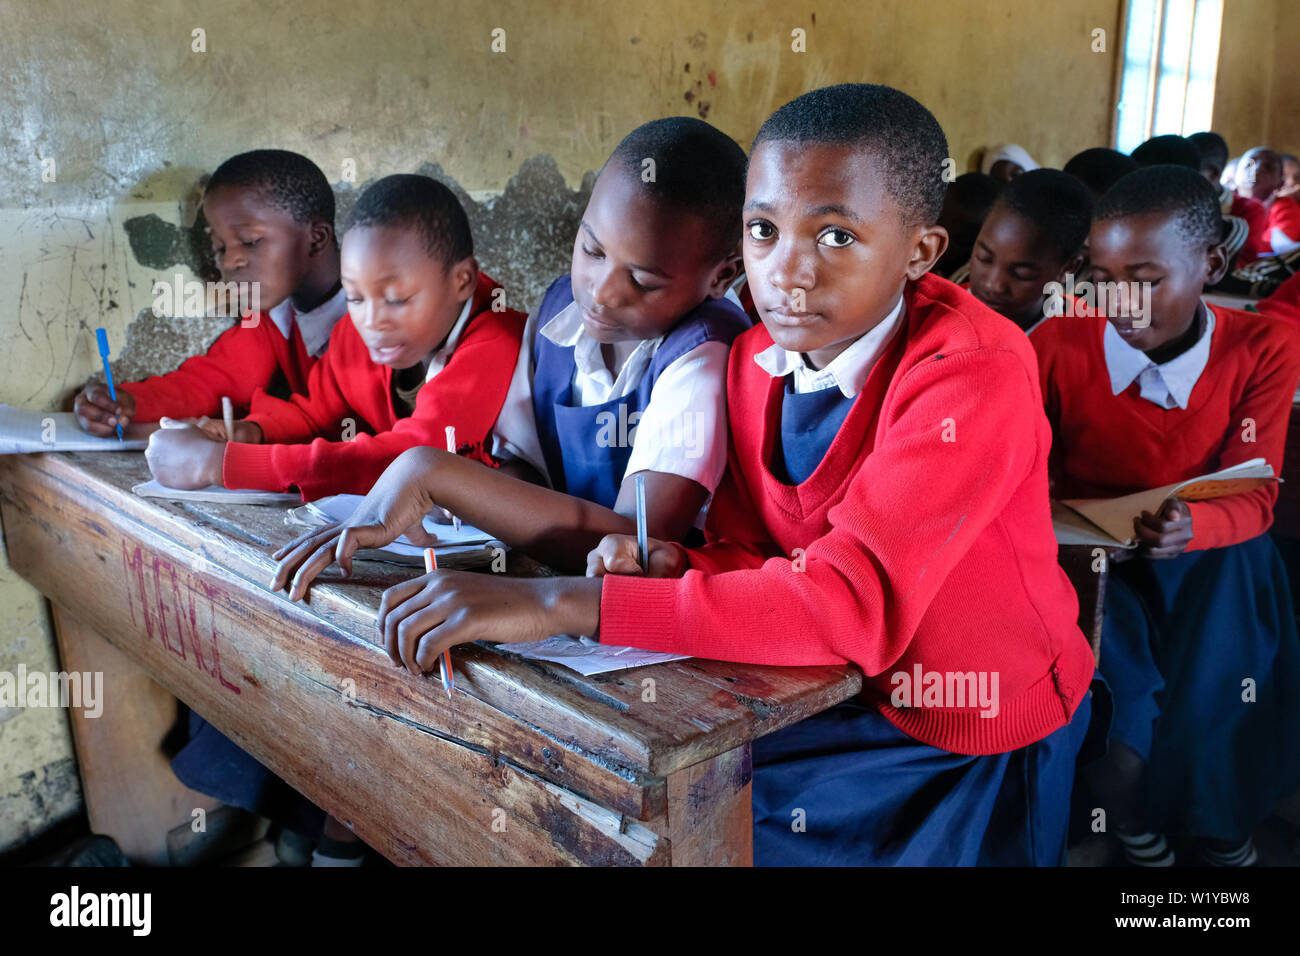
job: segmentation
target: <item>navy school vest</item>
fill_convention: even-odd
[[[824,457],[856,399],[847,396],[836,386],[808,393],[794,393],[793,388],[793,372],[785,377],[782,399],[780,434],[780,456],[776,458],[774,476],[788,484],[799,485],[811,476]],[[784,466],[785,475],[779,474],[780,465]]]
[[[679,358],[709,340],[729,344],[752,324],[745,312],[729,300],[708,299],[678,322],[659,345],[644,375],[630,394],[598,405],[578,406],[571,387],[576,373],[575,348],[558,346],[539,332],[556,315],[573,302],[570,276],[566,274],[550,285],[541,304],[532,345],[533,365],[532,395],[538,435],[552,484],[556,489],[613,509],[631,453],[636,423],[648,405],[653,386],[662,372]]]

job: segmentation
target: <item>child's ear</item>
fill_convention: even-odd
[[[1222,244],[1215,244],[1209,248],[1207,255],[1207,272],[1205,283],[1206,287],[1212,287],[1222,280],[1229,270],[1231,263]]]
[[[743,260],[739,252],[732,252],[714,270],[708,289],[708,296],[715,299],[722,298],[743,271]]]
[[[452,265],[449,271],[456,297],[460,299],[467,299],[472,295],[477,285],[479,276],[479,265],[472,255]]]
[[[310,256],[316,256],[329,249],[336,246],[334,227],[328,223],[321,221],[311,223],[309,234],[309,252]]]
[[[914,281],[920,278],[932,268],[948,247],[949,237],[946,229],[938,224],[921,228],[916,233],[911,257],[908,263],[906,272],[908,279]]]

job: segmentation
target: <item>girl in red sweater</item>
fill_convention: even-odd
[[[761,325],[737,338],[728,365],[728,406],[732,432],[726,473],[709,509],[705,546],[694,549],[652,540],[648,576],[529,579],[439,571],[397,586],[386,593],[380,618],[393,659],[418,672],[431,670],[442,648],[473,640],[528,641],[563,632],[598,635],[602,642],[777,666],[857,662],[868,676],[862,697],[763,738],[754,745],[755,859],[761,863],[1058,863],[1063,853],[1073,766],[1088,717],[1093,655],[1076,625],[1077,599],[1058,565],[1047,496],[1048,425],[1041,409],[1032,349],[1023,333],[956,286],[925,274],[943,252],[947,235],[935,223],[944,195],[945,138],[933,116],[915,100],[889,87],[853,84],[813,91],[782,108],[760,130],[749,162],[743,253]],[[637,572],[634,540],[617,535],[604,540],[593,558],[595,572]]]
[[[249,416],[235,425],[234,441],[217,440],[195,426],[169,422],[152,436],[145,454],[156,479],[169,487],[194,488],[217,484],[232,488],[297,489],[306,500],[342,493],[366,493],[393,458],[416,445],[443,446],[448,425],[454,427],[461,453],[489,462],[485,445],[505,398],[518,353],[525,316],[507,308],[495,282],[478,271],[466,214],[448,187],[424,175],[398,175],[382,178],[363,193],[350,216],[342,252],[342,281],[350,308],[350,320],[336,325],[326,357],[311,371],[307,395],[293,395],[288,402],[260,395]]]
[[[1300,649],[1284,567],[1268,534],[1278,487],[1272,485],[1210,501],[1170,501],[1160,513],[1135,519],[1138,556],[1115,566],[1108,583],[1099,667],[1115,695],[1109,753],[1086,773],[1132,863],[1170,866],[1175,858],[1166,833],[1197,838],[1206,863],[1245,866],[1256,860],[1250,834],[1276,801],[1300,782]],[[1047,411],[1054,429],[1053,462],[1054,493],[1061,497],[1113,497],[1167,484],[1262,456],[1280,473],[1293,394],[1300,375],[1300,347],[1290,321],[1203,304],[1200,295],[1229,268],[1219,244],[1220,217],[1214,189],[1193,170],[1155,165],[1123,177],[1101,201],[1089,238],[1094,281],[1138,283],[1146,290],[1148,324],[1123,317],[1053,318],[1033,332]]]
[[[246,412],[257,392],[305,393],[309,373],[327,347],[333,327],[347,311],[340,280],[339,251],[334,230],[336,198],[322,171],[306,157],[285,150],[256,150],[232,156],[215,170],[204,189],[203,210],[222,282],[256,284],[263,311],[240,322],[220,335],[204,355],[190,357],[175,371],[133,383],[119,383],[115,403],[102,383],[88,384],[76,397],[74,409],[80,427],[95,435],[114,435],[116,425],[137,423],[131,434],[141,437],[155,430],[160,418],[221,417],[222,397],[230,397],[239,414]]]

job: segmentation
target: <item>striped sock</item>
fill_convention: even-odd
[[[1239,847],[1226,851],[1219,851],[1206,846],[1202,848],[1202,855],[1206,863],[1211,866],[1222,867],[1245,867],[1257,865],[1258,855],[1252,839],[1248,837]]]
[[[1126,860],[1130,865],[1140,867],[1169,867],[1175,864],[1175,856],[1164,835],[1157,833],[1148,833],[1132,834],[1116,831],[1122,844]]]

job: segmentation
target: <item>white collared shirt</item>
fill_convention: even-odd
[[[754,361],[774,378],[781,378],[793,372],[794,393],[800,394],[838,387],[846,397],[853,398],[862,390],[873,367],[888,346],[900,326],[904,311],[902,295],[888,316],[869,331],[861,336],[821,370],[811,369],[801,353],[787,351],[776,343],[754,356]]]
[[[712,494],[726,468],[727,432],[725,382],[730,345],[709,340],[669,364],[655,382],[632,439],[632,448],[625,475],[647,470],[677,475],[697,482]],[[636,389],[664,337],[615,345],[616,373],[606,367],[599,343],[585,333],[580,310],[574,302],[555,315],[538,333],[560,347],[574,347],[573,398],[582,406],[593,406],[625,397]],[[536,425],[532,400],[531,348],[538,316],[535,307],[528,320],[519,357],[503,408],[493,429],[493,456],[522,459],[544,476],[549,476]],[[734,290],[725,296],[739,306]]]
[[[1140,397],[1166,409],[1178,408],[1186,409],[1192,391],[1208,363],[1212,333],[1215,326],[1215,317],[1212,309],[1206,304],[1206,328],[1191,349],[1158,366],[1144,353],[1125,342],[1111,323],[1107,322],[1103,334],[1104,356],[1110,379],[1112,393],[1119,396],[1136,380],[1140,383]]]
[[[297,322],[306,350],[315,359],[322,354],[328,344],[331,333],[337,321],[347,314],[347,298],[346,293],[341,287],[334,296],[311,311],[300,313],[294,307],[289,296],[267,313],[287,341],[290,337],[293,324]]]

